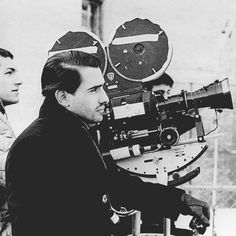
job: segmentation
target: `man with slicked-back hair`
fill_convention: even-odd
[[[112,235],[119,221],[110,206],[110,193],[117,194],[124,204],[128,205],[134,209],[155,211],[158,209],[164,217],[176,218],[180,213],[195,216],[204,227],[209,226],[209,207],[207,203],[198,200],[185,193],[185,191],[175,188],[168,188],[159,184],[145,183],[138,178],[121,174],[116,169],[108,170],[100,152],[90,133],[90,126],[102,121],[105,107],[109,100],[103,88],[104,80],[100,67],[100,63],[97,58],[89,54],[77,51],[69,51],[56,54],[49,58],[44,66],[41,79],[42,85],[42,93],[45,99],[40,109],[39,116],[28,128],[21,133],[13,144],[7,158],[6,173],[7,198],[12,224],[13,236],[56,236],[87,235],[108,236]]]

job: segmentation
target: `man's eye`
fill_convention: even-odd
[[[164,93],[164,91],[160,90],[158,90],[153,92],[157,95],[163,95]]]
[[[4,74],[9,75],[10,75],[14,72],[12,71],[8,71]]]
[[[90,92],[95,92],[99,89],[96,87],[91,89],[90,88]]]

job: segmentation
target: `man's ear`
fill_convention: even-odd
[[[69,99],[70,97],[68,92],[63,90],[56,90],[55,93],[55,97],[59,104],[66,108],[70,106],[70,99]]]

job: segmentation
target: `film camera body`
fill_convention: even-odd
[[[167,184],[174,186],[182,184],[197,176],[200,172],[200,167],[188,172],[186,167],[198,159],[207,149],[204,129],[199,111],[199,109],[205,107],[219,111],[223,109],[233,109],[228,78],[221,81],[216,81],[194,92],[183,91],[179,94],[172,96],[165,100],[151,92],[144,89],[144,83],[156,80],[163,74],[169,65],[172,57],[172,46],[166,32],[158,25],[147,19],[136,18],[122,24],[115,30],[105,47],[96,35],[85,30],[77,32],[69,32],[58,40],[49,52],[49,56],[61,51],[72,50],[78,50],[90,53],[100,58],[101,62],[101,67],[105,80],[104,88],[110,100],[105,112],[103,121],[95,127],[98,132],[100,149],[105,160],[113,160],[120,170],[140,177],[145,181],[160,182],[163,175],[167,176]],[[179,133],[175,123],[175,114],[190,114],[194,117],[197,136],[195,141],[179,144]],[[121,215],[129,214],[134,211],[122,211],[116,210]]]
[[[112,36],[106,48],[108,60],[107,67],[104,75],[105,79],[105,89],[110,99],[103,121],[97,126],[100,134],[100,145],[104,158],[112,158],[116,163],[120,169],[148,181],[154,182],[159,181],[158,178],[164,172],[168,174],[168,185],[172,185],[176,186],[185,183],[200,173],[200,167],[188,173],[184,169],[196,160],[206,151],[207,147],[204,129],[200,114],[198,109],[205,107],[219,111],[223,109],[233,109],[233,106],[229,86],[229,82],[227,78],[221,81],[216,81],[194,92],[183,91],[179,94],[170,97],[166,100],[143,88],[146,82],[151,82],[158,79],[168,67],[172,57],[172,46],[164,30],[158,25],[146,19],[136,19],[126,22],[118,27]],[[187,143],[183,145],[178,145],[180,134],[176,125],[175,118],[177,114],[190,114],[194,117],[197,136],[195,142]]]

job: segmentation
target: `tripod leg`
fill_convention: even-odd
[[[157,182],[159,183],[167,186],[168,184],[168,174],[165,170],[165,168],[159,168],[159,172],[156,174]],[[170,236],[171,234],[171,220],[167,218],[164,218],[163,221],[163,235],[166,236]]]
[[[132,215],[132,235],[134,236],[138,236],[140,235],[141,223],[141,213],[142,212],[138,211],[136,213]]]

